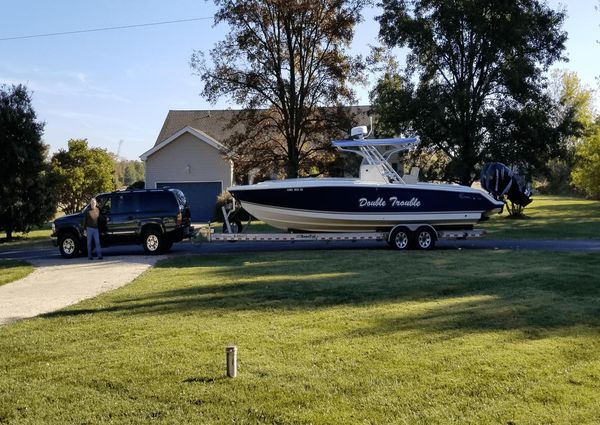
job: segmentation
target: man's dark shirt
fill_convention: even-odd
[[[100,213],[98,208],[90,208],[86,213],[84,223],[84,228],[90,227],[91,228],[98,228],[98,222]]]

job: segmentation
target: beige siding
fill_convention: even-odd
[[[148,157],[145,164],[146,188],[155,188],[157,182],[187,182],[222,181],[224,190],[232,184],[232,170],[230,162],[222,157],[221,153],[217,149],[189,133],[185,133],[164,147]]]

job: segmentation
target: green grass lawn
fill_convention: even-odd
[[[14,281],[22,278],[26,276],[33,271],[33,266],[23,261],[11,260],[0,259],[0,286]]]
[[[6,237],[0,238],[0,252],[17,248],[19,249],[41,247],[51,247],[52,243],[50,237],[51,233],[51,229],[41,228],[43,229],[37,229],[25,234],[23,233],[13,233],[13,240],[7,241]]]
[[[544,423],[600,423],[600,264],[597,253],[573,253],[478,251],[397,252],[383,249],[226,254],[178,257],[164,261],[129,285],[46,317],[23,321],[0,329],[0,423],[189,423],[372,424],[391,423],[422,424],[445,423],[501,424]],[[236,343],[239,351],[239,378],[225,378],[225,346]]]
[[[547,239],[600,239],[600,201],[587,200],[575,198],[548,196],[534,196],[534,201],[524,210],[526,217],[521,219],[510,219],[505,211],[502,215],[493,216],[490,221],[484,222],[478,226],[488,230],[488,238]]]

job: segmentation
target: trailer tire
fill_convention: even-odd
[[[393,249],[400,250],[406,250],[409,248],[412,237],[412,232],[407,228],[403,226],[393,228],[389,236],[388,243]]]
[[[423,250],[430,250],[434,248],[437,237],[435,232],[432,228],[425,226],[418,228],[414,234],[413,244],[416,249]]]

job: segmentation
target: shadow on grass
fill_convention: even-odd
[[[21,260],[7,259],[0,259],[0,272],[3,273],[11,271],[11,269],[13,269],[29,265],[30,264],[25,261]]]
[[[570,330],[573,326],[585,326],[589,330],[578,329],[577,334],[588,332],[597,334],[600,330],[600,308],[596,300],[596,304],[581,300],[561,299],[551,294],[537,294],[527,299],[498,293],[479,297],[469,296],[442,305],[427,307],[424,312],[377,318],[372,326],[351,332],[349,336],[360,336],[390,334],[401,331],[424,330],[434,333],[439,333],[445,339],[462,336],[471,332],[488,332],[519,330],[529,339],[536,339],[546,336],[548,331]]]
[[[181,257],[161,262],[152,273],[157,273],[156,286],[146,284],[136,295],[115,297],[108,306],[93,308],[73,308],[49,314],[45,317],[57,317],[104,313],[130,315],[206,314],[242,311],[290,312],[327,309],[332,307],[347,306],[360,309],[368,306],[396,304],[392,315],[379,318],[373,328],[360,331],[385,333],[414,328],[437,330],[470,330],[519,329],[528,330],[585,325],[595,327],[600,326],[600,286],[596,282],[600,267],[596,254],[582,253],[557,254],[541,253],[520,253],[505,251],[466,253],[455,252],[407,253],[372,251],[350,252],[318,251],[298,253],[264,253],[248,255],[226,255],[199,257]],[[423,304],[414,314],[406,305],[416,302]]]

